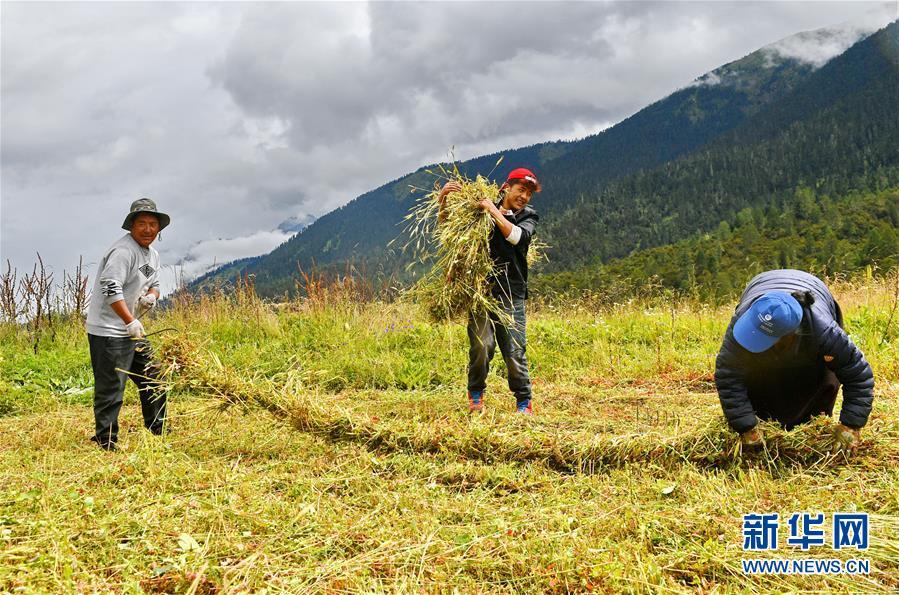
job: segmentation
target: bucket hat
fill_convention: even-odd
[[[140,198],[132,203],[129,212],[122,225],[123,229],[130,231],[135,217],[139,214],[144,213],[154,214],[158,217],[160,226],[160,231],[169,225],[171,220],[169,215],[158,211],[155,202],[148,198]]]

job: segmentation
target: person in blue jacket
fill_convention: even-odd
[[[834,444],[837,449],[854,450],[860,439],[860,429],[866,424],[872,408],[874,381],[872,369],[861,352],[843,329],[843,319],[840,307],[827,287],[820,279],[806,272],[786,269],[766,271],[753,278],[744,290],[726,332],[716,360],[715,381],[722,408],[731,428],[740,434],[743,446],[752,447],[761,445],[763,438],[757,426],[759,418],[777,420],[787,429],[809,421],[814,415],[832,415],[837,394],[842,384],[843,400],[839,423],[836,427]]]

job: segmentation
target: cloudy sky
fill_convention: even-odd
[[[899,17],[899,2],[479,2],[82,3],[2,2],[0,106],[0,259],[29,270],[38,251],[57,273],[74,267],[80,254],[93,266],[117,234],[131,200],[151,196],[174,220],[156,245],[168,265],[189,259],[183,270],[189,276],[216,262],[267,252],[289,237],[276,227],[288,217],[319,216],[365,192],[425,164],[444,159],[452,146],[458,159],[547,140],[579,138],[602,130],[719,66],[795,33],[861,19],[870,27]],[[788,42],[783,50],[819,63],[838,50]]]

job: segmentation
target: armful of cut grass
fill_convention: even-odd
[[[441,202],[439,189],[434,190],[423,197],[406,217],[409,240],[405,247],[414,246],[420,261],[433,263],[429,271],[408,293],[413,300],[423,305],[432,319],[437,322],[467,319],[470,312],[495,314],[505,325],[511,323],[511,319],[490,292],[495,269],[489,250],[490,236],[495,224],[490,215],[478,207],[478,202],[484,198],[495,199],[499,192],[499,186],[479,175],[473,180],[464,177],[455,168],[446,178],[458,183],[459,190],[448,193]]]

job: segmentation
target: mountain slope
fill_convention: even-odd
[[[323,216],[269,254],[236,263],[231,263],[194,281],[191,285],[197,289],[232,282],[240,274],[255,274],[256,289],[260,294],[268,296],[278,295],[294,290],[293,278],[297,275],[298,269],[331,268],[342,270],[345,263],[351,263],[358,268],[374,273],[399,270],[398,259],[403,256],[387,244],[403,233],[402,221],[417,197],[410,192],[410,186],[422,188],[431,186],[436,178],[422,169],[362,195],[349,203]],[[518,149],[506,153],[504,159],[539,169],[548,154],[557,155],[565,152],[571,143],[555,142]],[[489,172],[496,163],[499,155],[487,155],[461,164],[460,169],[467,172]]]
[[[608,302],[622,302],[633,296],[661,291],[673,291],[697,296],[706,301],[732,299],[742,288],[747,279],[762,271],[775,268],[800,268],[823,276],[853,272],[870,266],[886,272],[899,266],[899,189],[878,193],[861,193],[835,199],[801,187],[787,206],[745,209],[730,222],[723,221],[711,232],[666,245],[637,251],[625,257],[597,266],[535,276],[534,293],[540,295],[581,293],[586,290]]]
[[[643,169],[653,168],[702,147],[737,127],[771,103],[779,101],[810,76],[814,69],[811,65],[791,59],[779,58],[766,49],[761,49],[698,78],[693,84],[647,107],[608,130],[579,142],[563,157],[549,165],[543,175],[546,190],[540,197],[540,208],[551,212],[556,205],[569,206],[573,200],[616,179]]]
[[[546,143],[503,152],[505,160],[493,175],[499,178],[511,165],[535,168],[546,187],[534,202],[544,220],[540,234],[555,246],[548,271],[564,270],[623,256],[635,249],[673,242],[730,218],[741,209],[810,179],[813,187],[820,173],[838,164],[829,178],[837,190],[870,186],[875,176],[884,177],[883,188],[894,176],[892,170],[865,171],[865,167],[882,168],[889,130],[872,129],[871,118],[889,118],[883,99],[891,97],[892,74],[871,56],[871,46],[883,44],[885,57],[893,55],[890,43],[879,40],[857,44],[863,49],[844,54],[817,71],[804,62],[779,56],[766,47],[697,79],[693,84],[651,105],[604,132],[578,141]],[[387,244],[402,234],[402,220],[418,196],[409,192],[409,186],[430,187],[436,179],[423,168],[365,194],[323,217],[268,255],[229,265],[196,281],[195,286],[221,285],[241,273],[256,275],[257,291],[270,296],[292,290],[297,267],[342,268],[350,261],[369,275],[401,273],[408,257]],[[469,174],[493,171],[499,153],[460,163],[460,170]],[[851,129],[833,135],[833,142],[821,144],[821,135],[828,136],[827,126],[843,117]],[[801,123],[829,110],[822,124],[809,127]],[[860,144],[865,147],[840,167],[841,156]],[[789,163],[784,154],[815,157],[802,164]],[[871,82],[881,75],[889,82],[875,89]],[[861,111],[855,107],[856,97],[868,96]],[[782,171],[759,171],[771,167]]]
[[[820,192],[840,196],[854,189],[881,190],[899,184],[899,153],[894,142],[899,136],[899,21],[860,42],[810,76],[779,102],[774,102],[706,148],[652,170],[646,170],[604,187],[594,186],[577,205],[546,227],[544,232],[557,247],[552,252],[550,270],[564,270],[621,257],[637,249],[671,243],[699,231],[708,230],[747,207],[789,202],[798,186],[809,186]]]

